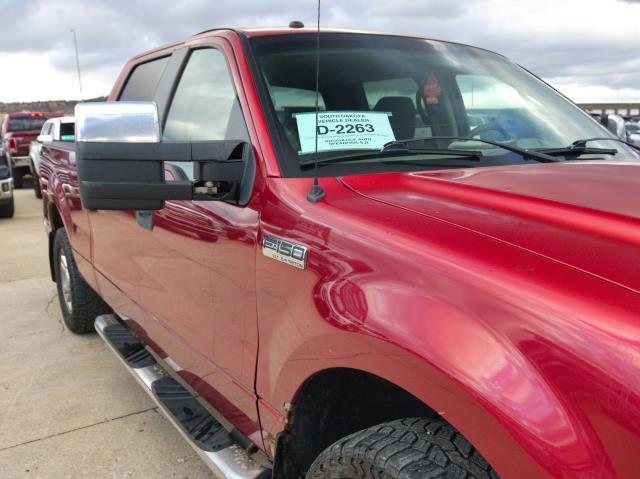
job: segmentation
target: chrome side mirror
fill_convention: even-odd
[[[104,102],[78,104],[75,109],[76,127],[76,158],[81,200],[84,208],[99,210],[157,210],[162,208],[166,200],[179,200],[226,201],[245,206],[251,197],[256,171],[256,166],[251,145],[243,140],[227,140],[198,142],[182,141],[162,142],[157,105],[151,102]],[[194,163],[194,178],[166,182],[164,162],[177,162]]]
[[[104,143],[160,143],[160,127],[157,107],[154,102],[97,102],[95,103],[81,103],[75,106],[76,130],[76,142]]]

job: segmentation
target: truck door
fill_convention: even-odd
[[[141,237],[143,231],[138,224],[136,213],[127,211],[100,211],[89,211],[89,220],[91,228],[93,248],[93,261],[97,283],[101,295],[117,313],[134,321],[140,329],[147,330],[147,325],[142,324],[144,318],[138,306],[139,284],[140,277],[139,256],[145,246]],[[170,59],[170,54],[164,53],[134,67],[131,71],[118,99],[122,101],[138,100],[143,101],[152,101],[157,86]]]
[[[225,415],[234,419],[245,433],[255,432],[257,423],[256,398],[254,392],[255,365],[257,354],[257,323],[255,281],[255,254],[259,215],[252,202],[245,208],[221,201],[167,201],[164,209],[153,213],[152,225],[138,229],[143,246],[137,257],[140,279],[139,303],[153,328],[151,336],[167,356],[167,362]],[[250,140],[232,72],[234,56],[225,54],[226,40],[216,44],[207,43],[184,52],[183,65],[170,92],[174,92],[167,103],[162,141],[198,141]],[[166,174],[176,179],[194,179],[192,163],[165,163]]]

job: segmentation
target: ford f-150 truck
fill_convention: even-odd
[[[76,108],[76,143],[43,143],[40,172],[52,278],[56,281],[65,325],[77,334],[96,331],[220,478],[635,478],[640,454],[640,274],[640,156],[634,147],[615,137],[582,110],[533,75],[498,54],[470,46],[405,36],[291,28],[246,30],[215,29],[143,54],[126,63],[106,103],[82,104]]]
[[[23,183],[22,179],[24,174],[28,174],[30,169],[30,163],[29,150],[31,141],[36,139],[44,123],[50,118],[63,116],[59,113],[51,113],[32,112],[28,113],[10,113],[4,116],[3,122],[0,131],[1,140],[3,144],[5,152],[5,161],[11,172],[14,179],[15,188],[22,188]]]

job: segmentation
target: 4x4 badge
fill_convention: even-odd
[[[273,236],[265,235],[262,244],[263,255],[276,260],[303,270],[306,268],[307,252],[307,247],[296,244],[290,242]]]

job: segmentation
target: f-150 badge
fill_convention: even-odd
[[[263,240],[262,247],[263,255],[300,269],[306,269],[307,247],[302,246],[273,236],[265,235]]]

